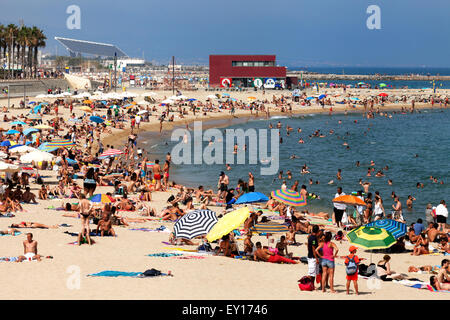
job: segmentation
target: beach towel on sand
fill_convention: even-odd
[[[178,253],[156,253],[152,254],[148,254],[147,256],[152,257],[170,257],[181,256],[184,254]]]
[[[167,227],[163,226],[161,226],[155,229],[145,228],[134,228],[128,230],[136,231],[153,232],[165,232],[170,233],[170,231]]]
[[[11,213],[6,213],[4,214],[0,214],[0,218],[8,218],[15,217],[15,215]]]
[[[166,273],[162,273],[158,270],[154,269],[150,269],[143,272],[129,272],[117,271],[107,270],[96,273],[86,275],[88,276],[93,277],[126,277],[143,278],[161,276],[170,276]]]

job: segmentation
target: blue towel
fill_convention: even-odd
[[[127,272],[117,271],[105,270],[107,271],[103,271],[96,273],[92,274],[88,274],[88,276],[105,277],[116,277],[120,276],[127,277],[136,277],[142,273],[140,272]]]
[[[152,254],[148,254],[147,256],[154,257],[168,257],[181,256],[184,254],[172,253],[156,253]]]

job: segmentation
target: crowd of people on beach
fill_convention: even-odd
[[[234,117],[235,109],[244,109],[270,117],[269,104],[284,112],[292,112],[293,99],[283,96],[277,97],[273,95],[271,100],[266,98],[250,103],[228,99],[216,103],[210,99],[204,102],[183,99],[173,105],[167,104],[141,107],[131,99],[100,101],[78,101],[84,108],[82,115],[75,108],[77,101],[67,102],[63,99],[37,105],[29,114],[12,115],[4,108],[3,123],[12,125],[10,131],[0,130],[1,151],[4,155],[2,162],[13,167],[21,158],[14,150],[16,145],[30,148],[30,152],[51,152],[51,160],[37,159],[5,172],[5,178],[0,180],[0,215],[13,217],[26,210],[23,206],[53,199],[61,199],[60,207],[50,209],[62,211],[62,216],[80,219],[80,229],[76,244],[94,245],[93,236],[117,237],[117,227],[158,220],[176,222],[191,210],[217,207],[221,210],[219,218],[236,209],[235,202],[244,194],[257,191],[255,177],[252,172],[238,180],[234,189],[227,173],[231,168],[228,164],[218,176],[217,191],[200,186],[192,188],[175,183],[170,174],[172,163],[171,153],[167,153],[164,159],[150,159],[147,151],[138,146],[138,138],[143,122],[148,122],[151,116],[157,116],[162,131],[164,122],[172,122],[175,118],[182,119],[189,114],[214,112],[228,110]],[[348,294],[351,282],[358,295],[358,278],[363,260],[356,255],[357,247],[350,246],[348,256],[338,256],[339,249],[333,241],[345,241],[346,232],[370,222],[388,218],[404,223],[403,210],[399,197],[393,193],[394,204],[391,213],[386,213],[380,193],[376,190],[373,196],[369,189],[371,183],[360,180],[361,190],[354,194],[366,204],[353,207],[338,203],[333,203],[333,213],[301,211],[271,197],[250,214],[243,224],[243,230],[224,235],[211,250],[218,256],[243,257],[255,261],[292,264],[307,263],[309,283],[320,283],[319,289],[325,292],[328,287],[334,293],[335,259],[343,259],[346,267],[346,291]],[[409,227],[407,235],[398,239],[396,244],[388,249],[387,253],[406,252],[405,246],[407,241],[414,246],[411,255],[429,254],[429,243],[437,243],[439,251],[450,253],[446,220],[449,214],[444,199],[436,209],[429,205],[425,217],[427,225],[420,219]],[[262,245],[261,241],[252,242],[256,224],[270,222],[265,210],[277,215],[287,228],[274,247]],[[307,191],[307,185],[299,185],[298,180],[288,187],[294,173],[289,170],[278,174],[281,190],[293,190],[306,199],[316,199],[321,197]],[[44,256],[40,255],[32,233],[28,233],[23,245],[24,253],[10,261],[41,260]],[[376,266],[379,277],[384,281],[408,278],[392,271],[389,264],[391,257],[387,254]],[[57,229],[65,226],[30,222],[11,223],[11,226],[1,233],[14,235],[23,228]],[[448,290],[448,261],[442,263],[438,277],[429,280],[436,290]],[[289,246],[299,246],[295,234],[307,235],[307,255],[303,261],[289,252]],[[102,137],[112,135],[112,128],[130,130],[126,143],[104,143]],[[368,117],[384,114],[379,110],[374,110],[375,105],[384,103],[384,99],[373,98],[361,102]],[[156,211],[152,205],[154,192],[170,192],[166,207]],[[383,176],[389,169],[388,165],[376,172],[372,161],[366,175]],[[172,232],[168,241],[173,244],[198,244],[188,239],[175,239]],[[309,135],[310,139],[323,138],[328,135],[318,130]],[[59,108],[69,108],[70,118],[60,117]],[[316,99],[316,103],[329,106],[332,113],[331,100]],[[299,174],[310,175],[310,169],[305,162]],[[57,184],[51,183],[53,178],[45,175],[46,170],[53,170]],[[31,182],[39,185],[37,196],[30,188]],[[344,173],[339,168],[335,177],[338,183]],[[239,248],[237,237],[244,237],[243,250]],[[102,194],[96,193],[99,187],[107,187],[109,191]],[[408,208],[412,207],[414,197],[409,196],[406,202]],[[337,187],[336,198],[345,194],[341,187]],[[132,218],[119,212],[133,212],[138,215]],[[290,135],[295,129],[287,125],[285,134]],[[312,101],[300,96],[300,104]],[[320,184],[318,180],[309,179],[309,184]],[[29,131],[25,125],[41,128]],[[63,143],[52,150],[51,143]],[[236,145],[234,153],[241,152],[241,146]],[[281,130],[283,125],[279,121],[275,126]],[[350,100],[343,101],[351,108]],[[301,136],[298,143],[305,143]],[[97,226],[91,231],[91,223]],[[303,131],[297,128],[298,135]],[[329,135],[335,134],[331,129]]]

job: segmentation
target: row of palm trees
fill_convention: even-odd
[[[12,79],[20,77],[31,78],[37,78],[38,54],[39,48],[45,47],[46,43],[45,40],[47,39],[42,30],[35,26],[31,27],[21,26],[20,27],[14,24],[4,25],[0,24],[0,77]]]

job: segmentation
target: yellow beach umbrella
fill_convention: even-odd
[[[92,101],[90,100],[85,100],[84,99],[83,104],[92,104]]]
[[[37,125],[32,128],[43,130],[47,130],[54,129],[53,127],[47,125],[42,124],[38,125]]]
[[[86,112],[92,112],[92,109],[90,107],[84,106],[79,109]]]
[[[210,242],[214,241],[229,233],[233,230],[239,227],[250,215],[250,211],[248,207],[243,207],[239,209],[231,212],[223,216],[214,226],[208,233],[206,238]]]
[[[135,105],[138,104],[134,101],[132,101],[131,104]]]

